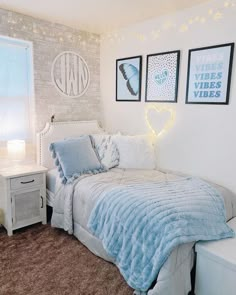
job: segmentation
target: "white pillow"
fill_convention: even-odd
[[[111,169],[119,164],[119,154],[116,145],[113,141],[111,135],[97,134],[91,136],[93,140],[94,146],[97,152],[101,162],[107,169]]]
[[[155,153],[153,145],[149,136],[145,135],[133,136],[129,136],[117,135],[113,137],[113,139],[117,146],[119,153],[119,163],[118,168],[129,169],[155,169]]]

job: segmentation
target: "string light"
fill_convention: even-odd
[[[209,15],[212,15],[213,13],[213,9],[209,9],[208,12]]]
[[[213,20],[218,20],[222,19],[223,15],[221,12],[217,12],[215,13],[213,18],[215,19]]]
[[[137,36],[138,40],[142,41],[142,42],[146,40],[146,38],[144,34],[137,34]]]
[[[194,21],[193,19],[189,19],[188,23],[191,25],[195,22]]]
[[[171,29],[173,27],[173,23],[171,21],[167,21],[169,22],[166,22],[163,26],[165,30]]]
[[[45,30],[41,27],[39,27],[39,23],[37,22],[26,24],[24,19],[16,14],[9,12],[6,21],[9,25],[9,29],[11,32],[11,36],[16,37],[19,35],[15,33],[15,25],[19,26],[21,31],[28,32],[28,33],[32,32],[34,34],[41,34],[45,36],[47,36],[46,35],[50,37],[57,38],[59,42],[64,42],[66,38],[71,42],[75,42],[76,40],[81,41],[82,41],[82,36],[80,34],[76,35],[70,34],[64,37],[61,33],[57,34],[55,34],[53,30]],[[86,37],[90,40],[95,42],[99,44],[100,42],[100,36],[97,35],[93,33],[86,33]],[[117,35],[117,39],[123,40],[125,38],[121,38],[123,37]],[[86,41],[83,41],[81,45],[86,46],[87,45]]]
[[[182,24],[180,28],[180,32],[186,32],[188,30],[188,26],[186,24]]]
[[[200,21],[203,25],[206,21],[207,20],[203,17],[202,18],[201,16]]]
[[[171,129],[174,124],[176,115],[176,113],[173,109],[166,106],[165,106],[150,105],[146,107],[145,112],[145,120],[147,125],[151,132],[153,136],[158,138],[169,130]],[[169,118],[166,122],[163,128],[158,132],[152,124],[151,121],[150,116],[150,112],[151,110],[155,111],[158,114],[164,113],[168,113],[169,114]]]
[[[161,30],[160,32],[160,30],[155,30],[157,31],[152,31],[151,34],[153,39],[158,39],[160,35]]]
[[[190,26],[194,25],[196,23],[205,24],[208,20],[215,21],[219,21],[223,18],[225,10],[234,9],[236,6],[236,0],[226,0],[221,3],[219,7],[212,8],[208,8],[205,13],[206,14],[193,16],[188,19],[184,20],[182,24],[178,24],[174,23],[170,20],[163,23],[158,30],[154,29],[149,33],[146,34],[142,33],[133,33],[133,37],[138,40],[142,42],[146,41],[149,38],[155,40],[161,37],[161,34],[165,32],[165,30],[175,29],[181,33],[188,31]],[[23,18],[16,15],[14,19],[14,13],[8,13],[8,17],[7,22],[13,26],[10,26],[10,30],[14,30],[15,25],[22,25],[21,28],[24,31],[31,31],[35,34],[39,33],[53,37],[57,36],[51,31],[46,33],[46,31],[37,28],[38,23],[33,23],[33,27],[25,26],[23,22]],[[112,42],[118,41],[119,43],[125,40],[125,38],[122,33],[116,31],[107,33],[98,38],[95,34],[89,33],[90,40],[98,43],[104,40],[109,40]],[[80,42],[82,38],[80,35],[75,37],[68,35],[67,37],[71,42],[75,42],[75,38]],[[61,36],[58,41],[63,42],[64,40]],[[81,42],[85,47],[86,42]]]
[[[234,9],[236,6],[236,0],[225,0],[224,2],[219,5],[219,7],[215,7],[214,10],[212,7],[208,8],[204,14],[200,15],[193,16],[188,19],[181,24],[177,25],[176,24],[169,21],[166,22],[161,25],[162,29],[161,31],[157,33],[157,30],[153,29],[152,28],[151,32],[145,34],[141,33],[133,33],[129,34],[129,40],[132,35],[134,39],[135,39],[139,41],[146,41],[147,39],[151,39],[155,40],[161,37],[162,33],[164,33],[166,29],[167,30],[171,29],[175,29],[181,33],[183,33],[189,30],[190,26],[191,26],[198,23],[202,25],[210,21],[220,21],[223,17],[224,13],[223,12],[226,8],[229,9]],[[109,39],[114,39],[114,34],[118,34],[122,35],[122,33],[118,33],[117,31],[115,32],[110,32],[103,35],[101,41],[105,40],[109,41]],[[121,38],[121,37],[115,39],[119,42],[120,42]]]

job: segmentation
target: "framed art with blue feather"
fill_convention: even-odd
[[[179,65],[180,61],[180,52],[178,49],[177,51],[173,51],[154,54],[147,55],[146,80],[146,89],[145,102],[177,102],[178,90]]]
[[[116,101],[141,101],[141,90],[142,68],[142,56],[133,56],[135,57],[131,57],[119,59],[116,60]]]

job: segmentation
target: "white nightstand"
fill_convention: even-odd
[[[47,168],[41,166],[33,165],[31,166],[18,166],[0,169],[0,207],[3,212],[3,225],[7,230],[8,235],[11,236],[16,229],[39,222],[46,224],[46,174]]]

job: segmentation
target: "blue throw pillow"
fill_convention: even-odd
[[[57,142],[51,144],[49,148],[52,153],[53,158],[55,159],[55,163],[62,179],[62,183],[70,183],[76,178],[83,174],[96,174],[107,170],[104,167],[100,162],[92,146],[91,141],[89,136],[81,136],[81,137],[74,139],[65,140]]]

